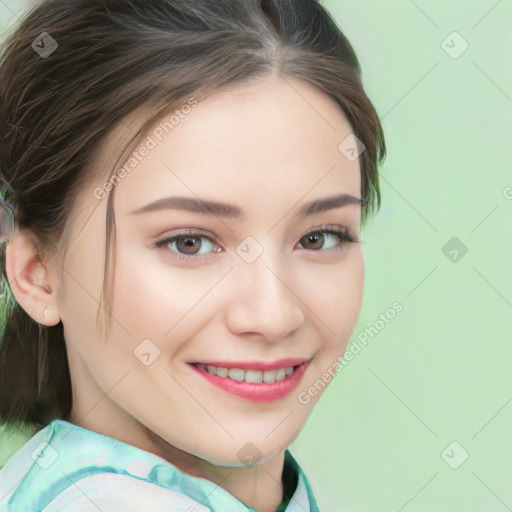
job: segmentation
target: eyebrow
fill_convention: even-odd
[[[159,199],[142,207],[130,212],[130,214],[138,214],[159,211],[169,209],[184,210],[197,213],[210,214],[239,222],[243,222],[246,218],[245,213],[240,207],[234,205],[213,201],[184,196],[174,196]],[[349,205],[355,205],[364,204],[365,200],[348,194],[340,194],[320,199],[314,200],[302,206],[296,215],[299,217],[304,217]]]

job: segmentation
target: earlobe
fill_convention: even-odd
[[[5,259],[7,278],[15,299],[31,318],[38,323],[50,326],[60,322],[56,299],[56,292],[49,266],[42,261],[36,250],[38,240],[29,230],[19,230],[15,237],[8,242],[5,248],[6,252]]]

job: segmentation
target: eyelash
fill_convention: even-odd
[[[209,234],[207,235],[200,231],[190,229],[185,232],[157,240],[152,247],[159,250],[163,250],[168,245],[181,238],[185,238],[189,237],[194,238],[205,238],[214,244],[219,239],[215,235]],[[334,226],[321,226],[306,233],[301,239],[309,236],[313,234],[329,234],[337,236],[341,241],[340,248],[346,244],[355,243],[360,243],[359,239],[355,238],[345,229],[339,229]],[[206,255],[184,255],[175,251],[170,251],[173,253],[173,257],[180,261],[184,261],[199,260],[203,258],[208,257],[210,253]],[[325,250],[311,250],[311,252],[325,252]]]

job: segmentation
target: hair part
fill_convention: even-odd
[[[362,223],[380,207],[378,168],[386,153],[383,130],[377,114],[362,85],[360,64],[352,47],[326,9],[315,0],[45,0],[30,11],[5,42],[0,60],[0,164],[2,197],[16,205],[16,219],[19,229],[28,229],[36,235],[42,250],[50,257],[65,241],[76,199],[98,173],[95,156],[105,139],[128,116],[140,108],[149,113],[106,174],[108,180],[157,118],[180,107],[189,97],[200,99],[234,86],[255,83],[277,74],[284,78],[301,78],[318,86],[339,104],[365,150],[360,155],[362,210]],[[7,299],[5,306],[5,326],[0,345],[0,419],[9,423],[27,422],[43,427],[56,418],[66,418],[72,409],[72,391],[62,322],[49,327],[38,324],[15,302],[6,277],[4,245],[1,250],[3,291]],[[105,333],[108,337],[115,258],[115,220],[112,205],[113,191],[107,196],[105,272],[100,306],[106,304]],[[30,45],[45,31],[59,44],[55,51],[42,59]]]

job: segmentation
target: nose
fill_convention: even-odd
[[[270,341],[278,341],[288,336],[302,325],[305,318],[303,313],[304,303],[294,289],[294,284],[291,271],[284,271],[279,264],[277,259],[269,256],[265,251],[257,260],[249,264],[240,260],[232,273],[232,295],[226,311],[226,321],[231,331],[239,335],[248,334],[263,336]]]

